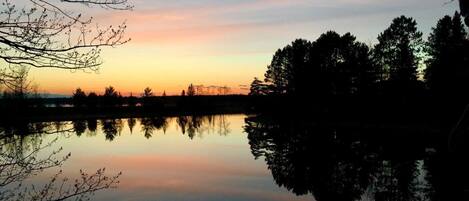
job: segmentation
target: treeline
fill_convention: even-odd
[[[165,100],[167,96],[164,90],[161,96],[156,96],[154,92],[150,87],[146,87],[140,95],[136,96],[132,94],[129,96],[122,96],[113,86],[105,87],[103,95],[99,95],[95,92],[91,92],[87,93],[80,88],[77,88],[72,95],[72,103],[74,107],[81,108],[88,107],[86,108],[107,107],[141,107],[157,109],[163,107]],[[209,96],[213,94],[207,89],[214,89],[209,87],[205,87],[202,85],[196,85],[190,84],[187,88],[187,90],[182,90],[179,96],[179,105],[192,105],[195,104],[193,96]],[[220,87],[218,95],[228,95],[230,89],[227,87]]]
[[[413,18],[402,16],[394,19],[389,27],[377,36],[377,43],[371,47],[356,40],[356,37],[349,33],[342,35],[332,31],[323,34],[313,42],[299,38],[276,52],[264,76],[264,80],[255,79],[251,84],[250,95],[257,96],[265,95],[295,97],[301,99],[315,99],[336,96],[352,96],[363,97],[376,96],[409,97],[420,96],[463,100],[467,103],[469,88],[469,44],[468,35],[462,22],[461,15],[457,12],[452,16],[445,16],[439,20],[426,41],[424,41],[422,32],[418,30],[417,23]]]

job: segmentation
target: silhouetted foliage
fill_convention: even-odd
[[[312,56],[312,64],[316,70],[311,71],[312,78],[310,82],[315,83],[311,87],[316,93],[323,94],[347,95],[352,94],[367,94],[371,93],[373,87],[377,80],[377,72],[372,62],[369,49],[365,44],[356,41],[355,37],[349,33],[342,35],[330,31],[322,35],[313,43]]]
[[[119,93],[115,90],[115,88],[111,86],[107,87],[106,86],[105,91],[103,97],[103,101],[106,106],[115,106],[119,105],[119,101],[120,97]]]
[[[153,97],[153,93],[151,88],[147,87],[144,89],[143,95],[142,93],[142,97],[145,97],[143,98],[148,97],[146,98],[150,97]]]
[[[389,27],[378,35],[378,43],[371,49],[366,45],[357,41],[355,37],[349,33],[342,35],[332,31],[322,34],[316,41],[310,42],[299,38],[285,47],[276,51],[262,81],[257,78],[252,81],[249,95],[256,96],[283,96],[278,99],[279,104],[298,105],[304,108],[298,100],[308,104],[312,101],[318,102],[339,97],[351,97],[364,98],[384,96],[397,99],[394,104],[405,104],[409,101],[432,94],[442,97],[448,95],[461,97],[466,96],[469,85],[469,40],[460,16],[457,12],[453,18],[447,16],[440,20],[430,36],[426,45],[422,38],[422,33],[417,28],[417,23],[413,18],[402,16],[395,18]],[[258,97],[253,105],[257,108],[268,102]],[[460,103],[467,100],[459,98]],[[425,87],[425,81],[430,90]]]
[[[75,107],[80,107],[84,106],[86,102],[87,96],[83,90],[81,88],[77,88],[73,94],[72,99],[73,99],[73,103]]]
[[[133,6],[126,0],[88,0],[84,1],[68,0],[57,1],[47,0],[39,1],[2,1],[0,17],[0,59],[5,65],[0,66],[0,85],[8,86],[18,78],[16,73],[24,67],[47,68],[52,68],[72,70],[97,70],[102,62],[101,55],[101,48],[110,46],[114,47],[125,43],[130,40],[123,37],[126,27],[125,23],[114,26],[100,26],[96,24],[93,17],[86,19],[85,14],[81,13],[88,6],[97,6],[113,10],[130,10]],[[82,5],[74,7],[70,10],[70,4]]]
[[[268,88],[267,90],[267,85],[265,84],[260,80],[259,80],[256,76],[250,86],[250,90],[249,95],[253,96],[268,95],[269,93]]]
[[[469,1],[467,0],[459,0],[461,13],[465,18],[465,23],[468,27],[469,25]]]
[[[153,94],[152,89],[148,87],[147,86],[144,90],[143,95],[142,93],[143,105],[145,107],[151,107],[152,105],[152,97],[154,97]]]
[[[387,81],[389,86],[394,93],[404,94],[415,93],[416,88],[419,86],[418,75],[418,70],[423,52],[424,45],[423,47],[422,33],[418,31],[416,21],[412,18],[401,16],[394,19],[388,28],[378,36],[378,43],[374,48],[374,59],[385,74],[381,77]]]
[[[87,97],[87,103],[88,107],[93,108],[97,106],[98,104],[98,95],[94,92],[90,92]]]
[[[194,86],[192,85],[194,84],[190,84],[188,87],[187,92],[187,96],[195,96],[196,95],[196,91]]]
[[[131,94],[129,95],[131,96],[127,97],[127,103],[129,107],[133,107],[137,106],[138,102],[138,98],[133,96],[133,94]]]
[[[15,75],[15,79],[11,80],[3,86],[5,86],[3,93],[1,98],[0,96],[1,105],[0,103],[0,110],[6,111],[8,113],[17,115],[21,115],[27,112],[31,108],[40,108],[44,106],[42,98],[39,94],[37,90],[37,86],[33,84],[28,78],[29,69],[24,67],[15,69],[12,73]]]
[[[118,96],[118,92],[113,88],[115,87],[110,86],[108,87],[106,87],[105,90],[104,95],[102,96],[106,97],[117,98]]]
[[[434,94],[447,96],[449,95],[454,97],[456,95],[461,96],[463,95],[467,97],[469,88],[469,41],[460,16],[459,13],[455,13],[454,17],[446,16],[439,20],[429,37],[428,42],[428,53],[430,57],[427,63],[427,68],[425,74],[426,81],[430,89]]]
[[[154,96],[154,94],[151,88],[147,87],[148,88],[145,88],[143,93],[142,96],[142,105],[145,109],[147,111],[158,111],[162,109],[163,107],[163,103],[162,103],[160,98]]]
[[[296,40],[290,45],[278,50],[273,57],[272,61],[266,72],[264,83],[256,78],[251,85],[251,95],[262,95],[266,94],[275,95],[286,95],[302,97],[307,97],[339,94],[343,95],[352,94],[364,94],[371,93],[377,81],[377,73],[371,59],[369,48],[364,44],[356,41],[355,37],[348,33],[341,36],[335,32],[330,31],[320,36],[316,41],[312,42],[300,39]]]

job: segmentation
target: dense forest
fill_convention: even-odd
[[[256,77],[251,85],[250,94],[254,96],[269,95],[295,97],[303,99],[314,99],[336,95],[368,96],[385,95],[397,97],[406,97],[419,96],[423,94],[433,97],[455,98],[467,100],[467,92],[469,88],[469,40],[460,14],[456,12],[453,16],[445,16],[439,20],[426,41],[423,38],[423,34],[418,30],[417,23],[413,18],[402,16],[395,18],[389,27],[377,36],[377,43],[370,47],[364,43],[357,41],[355,36],[348,32],[342,35],[332,31],[323,34],[313,42],[303,39],[298,39],[275,53],[262,81]]]

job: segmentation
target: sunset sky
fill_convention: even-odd
[[[104,48],[103,58],[105,62],[98,72],[73,72],[55,69],[32,69],[30,75],[33,81],[39,85],[40,91],[61,94],[71,94],[75,88],[80,87],[86,91],[102,92],[105,86],[112,85],[124,94],[140,94],[144,87],[152,87],[158,96],[165,90],[167,94],[178,94],[191,83],[206,85],[230,86],[235,93],[246,93],[240,89],[240,85],[248,85],[255,76],[261,78],[274,52],[297,38],[313,40],[325,31],[334,30],[340,33],[351,32],[360,40],[368,44],[375,43],[377,35],[388,26],[393,18],[403,14],[414,17],[426,36],[439,18],[446,14],[453,14],[457,8],[457,3],[444,4],[450,0],[173,0],[169,1],[149,0],[134,0],[134,11],[89,10],[80,6],[73,8],[94,16],[99,24],[117,24],[125,19],[128,26],[127,35],[133,41],[117,48]]]

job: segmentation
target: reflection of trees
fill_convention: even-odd
[[[138,119],[141,127],[141,131],[145,138],[151,138],[155,132],[161,130],[164,134],[174,119],[179,129],[180,128],[183,135],[187,133],[192,140],[196,136],[201,137],[205,134],[217,133],[220,135],[226,135],[230,133],[230,123],[227,119],[227,115],[216,115],[198,116],[195,115],[191,116],[180,116],[173,119],[168,117],[161,116],[145,117]],[[132,133],[137,121],[135,118],[130,118],[125,121],[121,119],[109,119],[99,120],[100,128],[103,133],[104,133],[107,140],[112,141],[122,132],[125,122]],[[85,121],[81,120],[76,120],[72,122],[73,130],[80,137],[88,128],[88,136],[96,136],[98,120],[94,119],[89,119]],[[61,125],[57,127],[62,129],[68,125]],[[55,122],[54,126],[60,123],[63,124],[62,122]]]
[[[25,185],[25,180],[42,172],[47,169],[61,166],[70,156],[70,154],[61,156],[61,148],[53,150],[51,146],[56,143],[58,138],[74,130],[72,129],[66,129],[56,132],[57,124],[53,123],[19,123],[14,126],[0,126],[0,200],[10,201],[27,200],[63,200],[67,199],[84,200],[88,200],[94,192],[115,186],[118,182],[119,175],[109,177],[105,173],[103,168],[90,175],[80,170],[81,177],[71,183],[68,178],[61,177],[61,171],[54,175],[45,185],[41,186],[33,185],[29,186]],[[44,136],[49,134],[55,134],[59,137],[49,141],[44,141]],[[69,125],[68,127],[74,126],[76,125]]]
[[[90,132],[95,133],[97,129],[97,124],[98,124],[96,119],[91,119],[87,120],[87,123],[88,129]]]
[[[186,116],[179,116],[176,121],[179,127],[180,128],[183,135],[186,133],[188,122],[188,117]]]
[[[211,115],[201,116],[193,115],[191,116],[179,116],[176,121],[178,125],[181,130],[182,134],[188,133],[188,135],[192,140],[196,136],[202,137],[206,133],[210,134],[211,133],[217,133],[221,135],[228,135],[231,131],[229,127],[230,123],[226,119],[226,115]]]
[[[87,125],[86,123],[88,122],[81,120],[76,120],[78,121],[73,121],[73,127],[75,131],[77,136],[81,136],[86,130],[87,129]]]
[[[247,120],[245,130],[248,134],[252,151],[256,158],[265,157],[269,168],[272,172],[274,178],[278,185],[285,187],[290,190],[299,195],[310,193],[314,194],[317,200],[358,200],[371,180],[365,176],[370,174],[371,169],[370,167],[373,163],[373,159],[363,158],[359,156],[361,145],[357,144],[353,151],[346,150],[346,142],[339,141],[334,138],[334,130],[326,128],[314,128],[304,125],[293,126],[294,120],[290,120],[276,124],[252,118]]]
[[[426,180],[421,178],[428,178],[434,171],[424,167],[430,163],[416,149],[426,149],[418,144],[411,144],[407,146],[405,142],[384,140],[376,140],[367,136],[377,135],[374,131],[363,129],[352,129],[336,128],[310,123],[305,120],[297,119],[266,117],[259,116],[246,118],[245,132],[247,131],[252,153],[256,159],[264,158],[277,184],[290,190],[298,195],[313,194],[318,201],[325,200],[368,200],[386,201],[395,200],[401,201],[423,200],[430,195],[433,189],[429,189]]]
[[[135,127],[136,121],[134,118],[129,118],[127,121],[130,132],[131,133],[133,133],[133,128]]]
[[[225,115],[220,115],[216,116],[218,119],[218,125],[217,123],[218,129],[218,133],[221,135],[227,135],[231,132],[230,127],[230,122],[227,120]]]
[[[144,136],[148,139],[151,137],[152,137],[154,131],[163,129],[165,131],[168,125],[168,119],[165,117],[151,117],[149,118],[142,118],[140,121],[140,123],[142,127],[142,132],[144,132]]]
[[[102,130],[105,135],[106,140],[113,141],[117,135],[121,133],[123,127],[123,123],[121,119],[104,119],[106,120],[101,120],[101,122]]]

